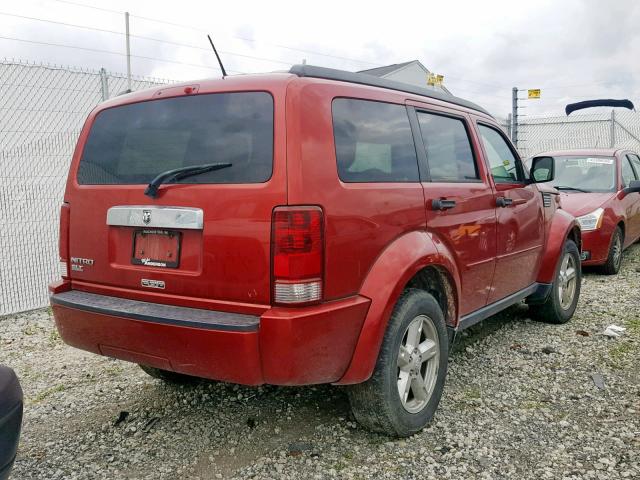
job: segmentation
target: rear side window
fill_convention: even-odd
[[[214,163],[232,163],[231,167],[182,179],[179,183],[263,183],[271,177],[273,158],[274,115],[273,100],[270,94],[263,92],[240,92],[197,95],[150,101],[110,108],[98,114],[91,128],[78,169],[77,178],[79,184],[147,184],[157,175],[170,169]]]
[[[523,172],[519,165],[516,157],[502,135],[495,129],[483,125],[479,125],[479,131],[488,160],[491,173],[493,178],[496,183],[511,183],[524,181],[524,177]]]
[[[628,186],[632,180],[636,180],[636,176],[633,169],[631,165],[631,161],[629,156],[625,156],[621,158],[622,169],[622,173],[623,185]]]
[[[333,100],[332,110],[338,172],[340,179],[345,182],[419,182],[419,176],[416,152],[406,108],[401,105],[389,104],[372,101],[342,98]]]
[[[479,178],[467,130],[462,120],[439,115],[422,112],[417,113],[421,132],[425,146],[429,168],[430,177],[432,181],[449,182],[473,181]]]
[[[637,176],[639,180],[640,178],[640,157],[637,157],[639,156],[633,154],[629,154],[628,157],[630,160],[635,170]]]

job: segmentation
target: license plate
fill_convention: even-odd
[[[181,233],[169,230],[159,229],[143,229],[134,231],[133,238],[133,249],[132,262],[133,264],[165,268],[177,268],[179,264],[180,253]]]

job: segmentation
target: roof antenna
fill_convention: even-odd
[[[215,54],[222,72],[222,78],[224,79],[227,75],[226,71],[224,67],[212,40],[209,34],[207,37]]]

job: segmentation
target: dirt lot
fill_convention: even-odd
[[[406,478],[582,478],[597,479],[640,478],[640,244],[626,251],[622,273],[613,278],[587,272],[576,317],[565,326],[542,325],[528,319],[526,306],[514,307],[466,333],[451,356],[448,382],[436,419],[424,432],[405,440],[393,440],[361,430],[351,419],[344,391],[330,386],[307,388],[249,388],[205,382],[190,387],[166,385],[145,375],[136,365],[83,353],[61,343],[47,309],[0,319],[0,362],[16,368],[26,394],[26,414],[21,445],[13,479],[161,478]],[[600,333],[611,323],[627,327],[624,337],[609,340]]]

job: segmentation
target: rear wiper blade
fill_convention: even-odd
[[[567,190],[576,191],[584,193],[590,193],[590,191],[574,187],[559,185],[561,186],[554,185],[554,189],[555,188],[558,190]]]
[[[211,164],[207,164],[183,167],[166,171],[159,174],[151,181],[145,190],[144,194],[152,198],[156,197],[159,188],[161,184],[171,180],[177,180],[224,168],[231,167],[232,163],[213,163]]]

